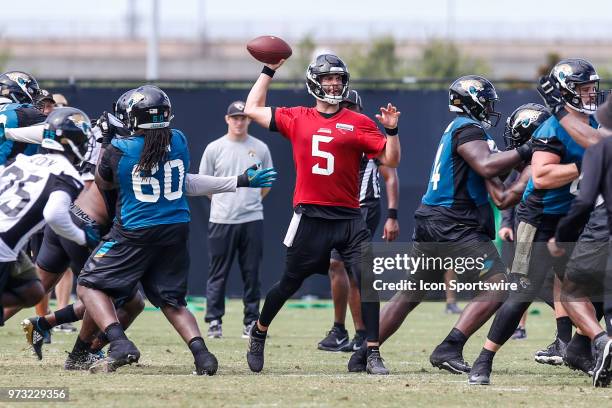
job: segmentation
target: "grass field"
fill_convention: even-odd
[[[68,387],[70,395],[70,406],[131,407],[210,407],[233,406],[251,407],[388,406],[521,407],[569,406],[612,407],[612,389],[593,389],[589,378],[562,367],[543,366],[532,361],[533,352],[551,341],[554,331],[554,321],[547,306],[540,304],[532,306],[541,313],[528,316],[528,340],[509,342],[496,359],[492,387],[469,387],[464,376],[452,375],[431,367],[428,361],[430,352],[449,330],[456,318],[442,313],[443,305],[439,303],[423,304],[405,323],[401,330],[384,345],[382,351],[392,375],[385,377],[374,377],[363,374],[349,374],[345,368],[350,354],[317,351],[315,346],[330,325],[333,311],[328,308],[284,309],[272,325],[266,351],[266,365],[262,374],[251,374],[245,362],[246,340],[241,339],[241,302],[231,301],[224,323],[224,338],[207,340],[209,349],[215,353],[221,365],[215,377],[198,377],[190,375],[193,365],[190,353],[159,311],[145,311],[127,334],[140,348],[142,356],[139,364],[121,369],[115,374],[93,375],[83,372],[66,372],[62,368],[66,353],[72,346],[75,336],[68,334],[54,334],[52,344],[45,347],[45,358],[41,363],[27,351],[23,351],[23,336],[18,323],[32,311],[23,312],[0,329],[0,387]],[[472,362],[482,346],[486,330],[481,330],[468,342],[465,352],[466,360]],[[14,406],[24,407],[30,404],[20,403]],[[197,312],[200,322],[203,312]],[[45,404],[31,404],[38,407]]]

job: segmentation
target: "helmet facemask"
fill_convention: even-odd
[[[329,72],[318,74],[314,74],[309,71],[307,73],[308,92],[317,99],[330,104],[336,105],[343,101],[349,91],[349,74],[346,72],[333,72],[335,67],[332,67],[331,71]],[[325,85],[321,84],[325,76],[337,74],[342,78],[342,84]],[[331,90],[335,88],[340,88],[339,92],[334,92],[328,93],[326,90]]]
[[[470,110],[466,109],[467,113],[482,124],[485,129],[497,126],[501,116],[500,112],[495,111],[495,104],[499,99],[494,91],[490,92],[478,90],[474,89],[475,90],[470,89],[469,94],[474,102],[475,102],[478,109],[472,109]]]
[[[57,152],[65,156],[74,165],[90,160],[92,155],[95,144],[95,137],[91,127],[89,118],[84,114],[73,108],[58,108],[46,119],[52,123],[46,122],[41,147],[44,149]],[[58,123],[52,121],[53,115],[58,116],[62,122]],[[67,115],[62,112],[70,109]]]
[[[559,82],[561,86],[561,94],[566,103],[569,108],[581,113],[589,115],[594,113],[597,109],[599,98],[599,80],[592,81],[579,83],[567,81],[568,82]]]

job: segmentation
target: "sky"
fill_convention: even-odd
[[[308,34],[318,38],[345,39],[366,39],[374,35],[390,34],[400,38],[421,38],[450,36],[460,38],[542,38],[563,39],[567,37],[612,39],[612,1],[598,0],[582,2],[574,0],[443,0],[328,1],[320,0],[297,1],[268,0],[261,2],[250,0],[158,0],[160,5],[160,30],[162,38],[197,38],[203,36],[213,39],[244,39],[263,34],[274,34],[294,40]],[[131,4],[137,17],[136,24],[130,25],[137,36],[144,37],[150,32],[149,18],[154,0],[30,0],[10,3],[10,19],[3,18],[0,36],[5,38],[26,37],[124,37],[130,32],[127,15]]]

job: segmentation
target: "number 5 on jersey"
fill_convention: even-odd
[[[183,193],[182,189],[185,172],[183,161],[179,159],[175,159],[164,163],[161,180],[163,180],[163,197],[169,201],[176,200],[182,197]],[[136,171],[137,164],[132,169],[132,183],[135,196],[139,201],[153,203],[159,201],[161,194],[160,181],[154,177],[159,170],[158,165],[152,169],[150,177],[142,177],[140,172]],[[172,191],[173,182],[175,173],[179,176],[176,190]],[[152,193],[145,193],[143,187],[149,185]],[[173,169],[178,170],[174,173]]]
[[[315,164],[312,168],[312,173],[315,174],[327,176],[331,175],[334,171],[334,157],[331,153],[320,150],[320,143],[329,143],[334,139],[331,136],[313,135],[312,140],[312,156],[321,158],[326,159],[326,163],[325,168],[321,168],[319,163]]]

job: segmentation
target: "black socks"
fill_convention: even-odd
[[[493,360],[496,353],[496,352],[491,351],[484,348],[483,348],[480,353],[477,359],[474,363],[474,365],[479,362],[485,362],[491,365]]]
[[[78,352],[82,353],[83,352],[88,351],[91,347],[91,343],[87,343],[82,340],[78,335],[74,346],[72,351],[73,353]]]
[[[54,313],[56,320],[56,325],[60,325],[66,323],[71,323],[80,320],[76,315],[74,311],[74,306],[75,305],[71,304],[59,310]]]
[[[461,331],[455,328],[454,327],[445,339],[444,339],[443,343],[446,343],[454,345],[459,347],[462,349],[468,339]]]
[[[556,319],[557,327],[557,335],[563,342],[567,344],[571,340],[572,334],[572,323],[570,318],[566,316]]]
[[[110,343],[111,342],[119,340],[128,340],[120,323],[116,322],[115,322],[106,327],[104,331]]]
[[[39,317],[37,321],[38,328],[44,331],[47,331],[51,329],[52,327],[46,319],[45,317]]]
[[[204,338],[197,336],[199,337],[195,337],[189,341],[188,346],[194,357],[197,355],[201,353],[208,352],[208,350],[203,339]]]
[[[379,352],[379,346],[367,346],[367,356],[371,356],[369,355],[373,352]]]
[[[251,336],[253,336],[253,337],[261,340],[265,340],[267,335],[267,331],[260,331],[257,326],[257,322],[253,327],[251,331]]]

